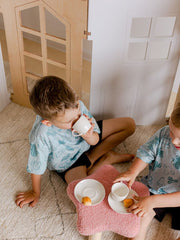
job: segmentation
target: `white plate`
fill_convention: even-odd
[[[74,193],[74,194],[77,200],[81,203],[82,203],[82,197],[88,196],[91,199],[92,203],[93,206],[98,204],[104,199],[105,195],[105,191],[104,187],[101,183],[96,180],[92,179],[86,179],[81,181],[75,186]]]
[[[129,214],[129,212],[127,212],[127,208],[125,208],[123,202],[118,201],[114,200],[111,196],[111,192],[108,197],[108,202],[110,206],[115,212],[123,214]],[[133,189],[130,189],[130,191],[127,197],[125,198],[132,198],[133,195],[139,196],[138,195]]]

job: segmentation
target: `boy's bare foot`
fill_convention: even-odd
[[[95,170],[103,165],[108,164],[113,164],[117,163],[128,162],[132,160],[135,156],[132,154],[121,154],[113,151],[109,151],[109,152],[105,154],[98,160],[97,161],[93,166],[88,169],[88,175],[92,174]]]

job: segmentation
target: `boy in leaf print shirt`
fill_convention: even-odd
[[[137,201],[128,209],[128,211],[135,214],[141,218],[141,227],[139,232],[136,237],[130,239],[135,240],[142,240],[146,239],[146,233],[149,225],[153,218],[154,217],[161,222],[167,212],[171,213],[172,217],[172,228],[180,231],[180,105],[179,103],[172,113],[169,122],[169,126],[166,126],[157,131],[148,141],[137,150],[136,157],[128,171],[120,174],[113,182],[126,181],[130,189],[135,180],[137,175],[149,164],[149,171],[148,175],[142,178],[142,182],[149,188],[150,196],[141,198],[136,196],[134,197]]]
[[[74,91],[66,81],[55,76],[46,76],[37,81],[30,94],[30,102],[37,116],[29,137],[30,143],[30,151],[28,161],[27,170],[31,175],[32,185],[32,189],[18,194],[15,201],[20,208],[27,204],[32,207],[36,205],[40,198],[41,186],[41,177],[47,169],[55,171],[69,184],[71,182],[76,179],[81,179],[94,172],[96,169],[105,164],[110,164],[129,161],[133,159],[135,155],[129,154],[122,154],[112,151],[112,149],[123,141],[135,131],[135,124],[133,119],[127,117],[121,118],[107,119],[97,122]],[[76,137],[72,134],[72,129],[75,122],[79,119],[81,115],[85,115],[92,127],[83,135]]]

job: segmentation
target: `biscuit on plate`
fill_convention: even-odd
[[[88,196],[84,196],[83,198],[82,196],[82,203],[86,206],[91,206],[92,203],[90,198]]]

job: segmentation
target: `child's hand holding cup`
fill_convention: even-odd
[[[116,182],[118,183],[114,183],[111,188],[111,196],[113,200],[118,201],[122,201],[127,197],[129,193],[129,189],[127,185],[122,182]]]
[[[83,115],[75,122],[75,123],[72,128],[73,129],[72,132],[73,136],[80,136],[87,133],[92,126],[89,120]]]

